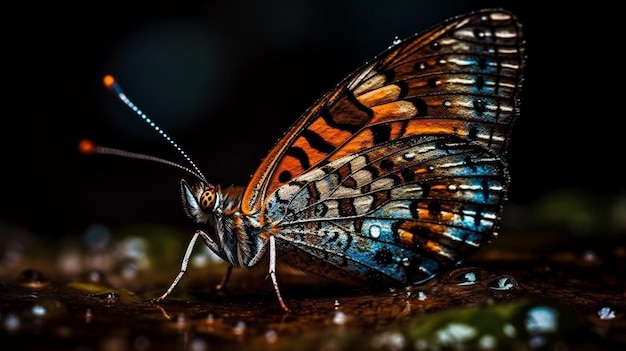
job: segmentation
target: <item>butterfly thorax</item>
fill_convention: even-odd
[[[188,215],[199,224],[203,225],[202,229],[211,240],[206,242],[210,249],[232,266],[250,268],[258,263],[258,256],[264,248],[264,240],[259,234],[263,230],[257,219],[258,215],[242,214],[241,205],[244,187],[232,185],[223,189],[218,184],[217,186],[203,182],[199,182],[191,186],[183,180],[181,184],[183,206]]]

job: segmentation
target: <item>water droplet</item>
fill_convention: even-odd
[[[436,51],[441,49],[441,45],[440,43],[436,41],[433,41],[430,43],[430,47],[431,49]]]
[[[489,288],[495,290],[512,290],[518,285],[516,280],[512,277],[509,275],[505,275],[500,277],[499,277],[491,281],[488,285]]]
[[[107,227],[103,225],[99,224],[93,224],[85,230],[84,239],[88,247],[92,250],[96,251],[100,251],[105,248],[108,242],[110,237],[110,233]]]
[[[435,171],[435,167],[431,165],[427,167],[427,171],[429,172],[433,172]]]
[[[36,270],[32,269],[26,269],[20,273],[17,279],[18,283],[20,287],[35,290],[41,290],[47,288],[50,284],[47,278],[40,272]]]
[[[387,331],[374,336],[371,341],[371,349],[378,350],[401,350],[405,349],[406,345],[406,339],[404,335],[400,332],[396,331]]]
[[[448,184],[448,189],[450,192],[454,192],[458,191],[458,186],[455,184],[450,184],[449,186]]]
[[[90,323],[93,319],[93,313],[91,309],[92,308],[87,308],[85,312],[85,321],[86,323]]]
[[[4,318],[4,328],[9,332],[15,332],[19,330],[21,326],[21,320],[17,315],[10,313]]]
[[[526,314],[525,327],[529,334],[538,334],[553,333],[557,331],[558,327],[557,323],[558,319],[558,311],[548,306],[538,306],[529,310]]]
[[[461,286],[468,286],[477,284],[480,279],[479,275],[475,271],[471,270],[462,270],[462,271],[453,276],[449,283]]]
[[[411,160],[415,159],[416,155],[416,153],[414,152],[406,152],[403,156],[404,159],[407,160]]]
[[[372,225],[369,229],[370,236],[373,238],[379,238],[381,233],[381,229],[380,226],[376,225]]]
[[[479,349],[484,350],[495,350],[497,345],[497,338],[492,335],[488,335],[488,334],[480,337],[478,341],[478,345]]]
[[[93,283],[101,283],[105,281],[105,275],[102,271],[95,269],[88,271],[86,278],[88,282]]]
[[[407,267],[410,266],[410,262],[411,263],[409,258],[407,257],[403,257],[401,261],[403,266]]]
[[[205,340],[199,337],[195,337],[190,341],[189,346],[189,351],[205,351],[209,350],[209,346]]]
[[[511,324],[510,323],[506,323],[503,327],[503,331],[504,335],[509,336],[507,337],[513,338],[517,335],[517,331],[515,327]]]
[[[452,102],[448,100],[445,100],[443,103],[443,107],[446,108],[451,108],[452,106]]]
[[[588,250],[584,252],[583,257],[584,261],[588,263],[596,263],[599,259],[596,252],[592,250]]]
[[[421,301],[425,301],[427,298],[427,296],[425,292],[421,291],[419,291],[418,294],[418,300]]]
[[[474,338],[479,332],[473,327],[469,325],[463,323],[451,322],[446,325],[440,329],[436,331],[436,336],[440,344],[445,345],[455,345],[462,344]]]
[[[486,37],[486,33],[481,29],[478,28],[474,29],[474,36],[479,39],[484,39]]]
[[[35,316],[41,317],[46,315],[46,309],[44,306],[37,304],[35,304],[31,309],[31,313]]]
[[[397,36],[395,36],[392,42],[392,45],[389,46],[392,47],[399,44],[400,42],[401,44],[401,39]]]
[[[336,325],[344,325],[347,321],[347,316],[344,312],[340,311],[335,311],[332,318],[332,323]]]
[[[233,328],[233,334],[238,335],[243,335],[246,329],[246,325],[245,322],[241,321],[238,321]]]
[[[105,303],[108,304],[112,304],[116,302],[120,297],[120,295],[114,292],[105,292],[107,293],[97,294],[93,296],[101,300]]]
[[[272,344],[276,342],[278,338],[278,334],[273,330],[269,330],[264,333],[265,341],[270,344]]]
[[[615,311],[608,307],[602,307],[598,312],[598,314],[599,318],[603,320],[607,320],[616,318]]]

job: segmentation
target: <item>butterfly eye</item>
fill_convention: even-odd
[[[199,202],[201,207],[203,211],[212,211],[216,200],[216,197],[215,190],[211,189],[203,192],[200,197]]]

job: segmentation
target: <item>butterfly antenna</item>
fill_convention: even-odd
[[[181,169],[193,175],[202,181],[208,183],[205,177],[196,165],[182,148],[162,129],[136,106],[133,102],[129,100],[115,79],[112,75],[106,75],[103,79],[104,86],[111,91],[126,105],[132,110],[145,122],[149,125],[156,131],[178,151],[180,155],[184,158],[191,167],[191,169],[174,162],[153,156],[135,153],[108,147],[98,146],[89,140],[82,140],[79,145],[79,150],[86,154],[91,154],[95,153],[102,154],[108,154],[125,157],[151,161],[168,165]]]

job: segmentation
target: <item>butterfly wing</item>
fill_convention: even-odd
[[[423,33],[407,39],[393,46],[353,73],[320,99],[301,117],[277,143],[253,175],[243,197],[242,209],[245,213],[262,212],[269,197],[281,187],[300,175],[348,155],[399,139],[428,134],[452,135],[478,144],[498,155],[505,154],[512,122],[518,113],[518,100],[524,56],[520,25],[512,14],[502,10],[483,10],[449,20]]]
[[[505,165],[499,156],[478,144],[454,136],[433,134],[406,137],[386,142],[340,158],[295,178],[280,188],[269,199],[266,212],[276,230],[275,237],[280,259],[292,265],[323,276],[360,284],[382,284],[386,286],[416,283],[428,279],[437,272],[454,264],[490,241],[497,225],[508,182]]]

